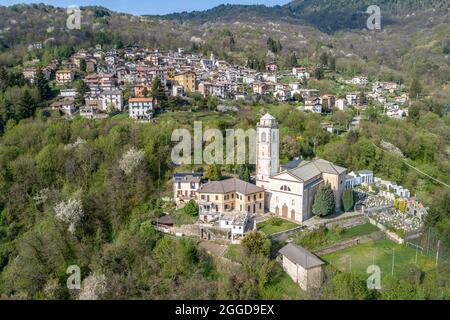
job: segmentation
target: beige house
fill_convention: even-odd
[[[173,186],[174,198],[177,208],[181,208],[191,200],[197,200],[197,192],[201,185],[202,177],[202,173],[175,173],[173,176]]]
[[[245,212],[251,214],[260,213],[260,214],[264,213],[264,189],[250,183],[234,178],[226,179],[226,180],[210,182],[201,186],[197,193],[198,193],[198,201],[200,209],[200,219],[206,223],[208,223],[224,213],[229,212]]]
[[[174,76],[174,80],[180,85],[183,86],[185,92],[195,92],[196,90],[196,75],[195,73],[190,71],[186,71],[186,72],[181,73]]]
[[[285,271],[293,280],[296,283],[305,291],[308,291],[320,288],[323,282],[323,268],[324,262],[318,258],[318,257],[299,246],[292,243],[289,243],[280,250],[279,252],[282,258],[282,266]]]
[[[56,79],[57,83],[62,84],[69,83],[73,81],[74,79],[74,72],[71,70],[65,69],[63,70],[58,70],[56,73]]]

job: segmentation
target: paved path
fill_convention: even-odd
[[[348,212],[339,214],[335,214],[328,216],[325,218],[320,218],[316,216],[314,216],[311,218],[303,222],[303,225],[309,228],[319,224],[330,223],[343,218],[348,218],[360,216],[363,214],[359,211],[355,211],[353,212]]]

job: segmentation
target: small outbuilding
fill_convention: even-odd
[[[282,258],[282,266],[283,268],[293,280],[296,283],[305,291],[307,291],[320,288],[323,282],[323,266],[325,263],[315,255],[301,247],[290,242],[279,251]]]

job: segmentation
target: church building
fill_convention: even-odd
[[[260,120],[257,126],[256,161],[256,185],[265,190],[265,205],[266,211],[294,220],[300,223],[312,217],[312,208],[316,192],[321,185],[325,183],[329,184],[334,192],[336,204],[336,212],[341,211],[341,203],[342,195],[345,189],[345,180],[348,170],[321,159],[316,159],[309,161],[302,161],[294,168],[290,168],[280,171],[279,158],[279,135],[278,124],[276,120],[273,116],[266,114]]]

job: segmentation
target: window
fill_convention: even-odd
[[[181,184],[182,183],[178,182],[178,189],[181,189]]]
[[[205,200],[205,196],[203,195],[201,195],[201,200]]]
[[[280,190],[285,191],[289,191],[290,192],[291,191],[290,187],[289,187],[285,185],[283,185],[280,189]]]
[[[262,142],[266,142],[267,138],[267,136],[265,132],[264,131],[261,135],[261,140]]]
[[[251,197],[249,196],[248,196],[248,200],[249,202]]]
[[[191,189],[195,189],[195,183],[191,183]]]
[[[218,196],[216,194],[215,199],[217,202],[218,200]]]
[[[260,200],[262,197],[262,193],[260,193],[259,196]]]

